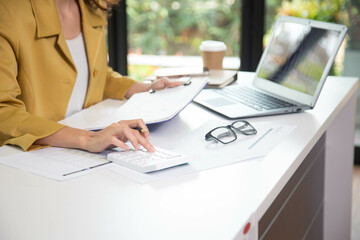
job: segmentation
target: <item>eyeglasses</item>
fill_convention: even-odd
[[[217,127],[212,130],[205,135],[205,140],[209,141],[213,141],[220,142],[224,144],[227,144],[232,142],[236,140],[237,136],[236,132],[243,133],[241,134],[248,135],[254,135],[258,132],[257,131],[249,122],[243,120],[239,120],[234,122],[230,125]]]

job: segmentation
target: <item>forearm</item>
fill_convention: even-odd
[[[139,120],[121,121],[125,123],[121,126],[118,124],[112,125],[98,132],[95,132],[78,129],[67,127],[65,127],[46,137],[36,140],[35,144],[69,148],[76,148],[86,150],[92,152],[100,152],[107,148],[115,146],[126,149],[127,145],[124,143],[129,139],[137,149],[139,143],[150,151],[155,151],[148,140],[148,133],[144,134],[144,136],[139,135],[136,130],[131,130],[132,127],[140,127],[144,129],[148,129],[143,121],[138,119]],[[148,91],[152,89],[156,90],[168,87],[175,87],[180,85],[180,82],[171,82],[166,78],[162,78],[150,84],[139,82],[133,83],[126,93],[125,97],[129,98],[135,93]]]
[[[73,148],[88,150],[89,149],[86,149],[88,139],[91,137],[92,132],[90,131],[79,129],[69,127],[65,127],[46,137],[37,140],[34,144],[43,145],[48,145],[56,147]]]
[[[125,95],[125,96],[128,100],[133,94],[141,92],[145,92],[150,90],[150,84],[146,84],[141,82],[137,82],[135,83],[130,87]]]

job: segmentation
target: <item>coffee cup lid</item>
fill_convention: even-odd
[[[200,51],[211,51],[215,52],[220,51],[226,51],[227,48],[224,42],[211,40],[205,40],[207,41],[203,41],[200,46]]]

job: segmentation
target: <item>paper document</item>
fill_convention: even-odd
[[[146,124],[158,123],[170,120],[174,117],[190,103],[206,85],[208,82],[208,77],[193,77],[189,85],[172,88],[168,88],[156,91],[154,93],[146,92],[134,94],[128,101],[122,101],[110,99],[105,100],[93,106],[83,110],[65,119],[60,121],[60,123],[76,128],[93,130],[96,129],[102,129],[113,123],[121,120],[138,119],[140,118],[144,120]]]
[[[22,152],[0,158],[0,163],[9,166],[50,178],[55,180],[62,181],[83,175],[99,169],[107,164],[112,163],[106,159],[107,151],[105,151],[100,154],[96,154],[74,149],[69,149],[53,147],[27,152]]]
[[[189,129],[175,132],[171,131],[176,127],[176,123],[170,122],[155,131],[151,131],[151,137],[152,143],[165,149],[179,153],[186,156],[187,165],[148,174],[144,174],[116,165],[106,165],[104,167],[140,183],[147,183],[183,175],[191,173],[195,174],[200,171],[251,160],[261,159],[268,154],[297,127],[293,125],[277,124],[270,122],[249,122],[257,129],[257,134],[249,136],[238,134],[238,139],[230,144],[223,144],[205,140],[205,134],[214,128],[220,126],[226,126],[234,121],[210,120],[195,130]],[[173,132],[168,136],[164,142],[164,136],[168,132]]]
[[[0,163],[9,166],[50,178],[61,181],[84,175],[102,169],[109,169],[137,182],[142,183],[146,183],[178,176],[191,173],[196,173],[208,169],[219,167],[244,161],[260,159],[268,154],[296,128],[296,126],[290,125],[277,124],[270,122],[256,122],[251,124],[256,128],[258,133],[255,135],[247,136],[239,134],[238,139],[230,144],[221,144],[210,141],[210,143],[204,139],[205,134],[213,128],[231,123],[230,121],[214,121],[210,120],[198,128],[191,131],[191,135],[188,131],[173,132],[164,142],[164,132],[171,132],[175,127],[172,122],[152,132],[151,138],[154,145],[184,156],[184,160],[189,164],[181,166],[173,168],[145,174],[117,164],[112,163],[106,159],[108,154],[116,150],[108,150],[97,154],[75,149],[69,149],[52,147],[29,152],[22,152],[7,156],[0,157]],[[185,134],[179,138],[179,134]]]
[[[91,153],[83,150],[52,147],[37,150],[28,152],[18,152],[14,154],[2,157],[0,157],[0,163],[10,167],[13,167],[24,171],[29,172],[55,180],[62,181],[80,176],[102,169],[107,169],[105,166],[122,164],[120,162],[128,162],[128,166],[123,168],[129,171],[134,171],[129,168],[134,166],[140,162],[147,162],[149,163],[147,167],[153,167],[157,170],[186,163],[181,154],[179,154],[156,147],[157,151],[155,154],[147,152],[142,146],[140,150],[136,150],[131,146],[129,144],[130,150],[124,150],[117,148],[106,150],[100,153]],[[122,161],[115,161],[115,163],[109,160],[108,155],[112,154],[117,154],[123,158]],[[143,163],[140,167],[146,167]],[[110,160],[116,159],[116,157]]]

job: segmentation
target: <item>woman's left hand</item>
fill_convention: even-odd
[[[130,98],[133,94],[141,92],[145,92],[151,90],[160,90],[168,87],[171,88],[176,87],[181,85],[183,84],[179,81],[171,81],[167,78],[165,77],[164,77],[157,79],[149,84],[144,83],[140,82],[137,82],[130,87],[127,92],[125,96],[126,98]]]
[[[171,87],[176,87],[182,84],[180,81],[170,81],[168,78],[164,77],[162,78],[156,79],[155,81],[150,84],[150,89],[155,90],[160,90],[168,87],[173,88]]]

